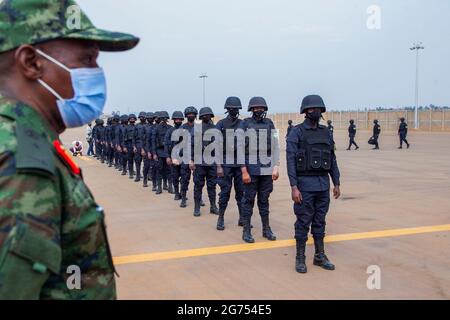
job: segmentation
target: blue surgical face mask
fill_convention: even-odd
[[[71,128],[80,127],[89,123],[98,118],[102,115],[106,100],[106,81],[103,69],[99,68],[86,68],[70,69],[60,62],[40,50],[36,49],[38,53],[70,73],[74,93],[74,97],[70,99],[64,99],[52,88],[46,83],[40,79],[37,81],[57,98],[57,105],[61,116],[67,128]]]

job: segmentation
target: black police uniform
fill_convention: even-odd
[[[202,159],[202,164],[196,164],[195,167],[193,180],[194,182],[194,200],[195,206],[194,213],[195,217],[200,215],[200,208],[202,196],[203,187],[205,186],[205,181],[206,179],[207,192],[211,207],[210,210],[211,213],[218,214],[218,211],[216,203],[216,195],[217,173],[216,164],[209,164],[205,162],[205,159]],[[201,127],[202,132],[202,136],[208,130],[216,128],[212,121],[206,124],[202,122]],[[202,154],[209,144],[213,143],[213,139],[212,141],[203,141],[202,146]],[[191,144],[192,152],[194,149],[194,139],[192,139]],[[190,159],[194,161],[194,158]]]
[[[350,123],[348,130],[349,136],[349,146],[347,150],[350,150],[352,145],[353,145],[357,148],[355,149],[359,149],[359,147],[356,143],[355,140],[357,129],[356,131],[356,126],[354,123]]]
[[[147,122],[144,128],[145,130],[144,136],[145,138],[143,146],[145,151],[146,155],[143,162],[144,163],[143,170],[143,186],[148,188],[148,179],[153,180],[154,188],[156,191],[156,179],[152,175],[153,170],[154,166],[154,161],[152,155],[152,137],[154,125],[153,121],[154,117],[154,113],[147,113]]]
[[[400,145],[399,149],[402,149],[403,147],[403,143],[404,141],[407,145],[407,149],[408,147],[409,149],[410,145],[406,138],[407,138],[408,130],[408,124],[404,121],[400,123],[398,132],[400,140]]]
[[[127,150],[126,154],[127,160],[129,177],[130,179],[134,178],[134,159],[135,155],[133,149],[133,141],[135,133],[135,124],[133,124],[129,123],[125,128],[125,132],[124,143],[125,147]]]
[[[380,134],[381,134],[381,127],[378,123],[374,123],[373,131],[373,135],[370,141],[371,141],[370,144],[372,144],[375,146],[374,149],[379,149],[379,142],[378,142]]]
[[[172,126],[163,121],[155,127],[152,138],[153,139],[152,143],[153,151],[152,153],[157,155],[158,159],[156,164],[157,168],[157,174],[156,178],[157,182],[157,194],[162,193],[162,186],[163,180],[167,181],[170,176],[169,169],[166,160],[169,155],[165,151],[164,146],[166,133]],[[168,189],[168,186],[166,187],[163,189]]]
[[[244,189],[242,178],[241,164],[238,163],[237,154],[237,139],[235,138],[232,144],[234,147],[233,158],[231,162],[227,161],[226,152],[227,154],[227,130],[231,130],[236,131],[239,127],[242,121],[242,120],[238,118],[234,119],[228,115],[226,118],[221,120],[217,123],[216,128],[222,132],[224,148],[222,169],[223,167],[224,176],[217,179],[217,182],[221,189],[219,196],[219,215],[224,215],[227,208],[231,193],[232,186],[234,185],[236,203],[237,203],[239,214],[239,225],[243,226],[242,215],[242,201]]]
[[[255,242],[251,235],[251,219],[256,196],[258,197],[257,202],[263,226],[263,237],[272,240],[277,240],[271,230],[269,222],[269,199],[273,189],[272,171],[266,169],[272,168],[275,164],[271,161],[267,164],[262,163],[260,157],[260,153],[258,152],[256,164],[252,164],[249,157],[251,149],[256,147],[254,146],[250,147],[248,139],[246,139],[245,148],[245,166],[251,178],[251,183],[244,185],[244,193],[242,201],[242,216],[244,223],[243,240],[247,242]],[[268,118],[263,118],[258,120],[254,117],[244,119],[240,124],[239,129],[246,131],[253,128],[256,131],[258,138],[257,148],[259,149],[260,132],[267,131],[267,156],[272,158],[273,149],[277,147],[272,145],[271,137],[275,129],[273,122]]]
[[[141,178],[141,169],[143,157],[142,156],[142,151],[146,151],[144,149],[144,144],[146,140],[146,124],[145,122],[141,122],[135,126],[135,129],[133,137],[133,147],[137,150],[134,154],[135,165],[136,169],[136,175],[135,182],[139,182]],[[142,115],[143,114],[140,114],[140,119]]]
[[[170,167],[171,179],[169,187],[169,192],[175,194],[174,200],[179,201],[181,198],[180,190],[181,172],[181,164],[176,165],[172,163]],[[166,154],[171,158],[172,156],[172,151],[175,145],[180,142],[182,138],[178,141],[172,141],[172,135],[174,131],[181,128],[182,124],[179,125],[175,125],[168,130],[165,137],[165,141],[164,145]],[[179,119],[185,120],[182,112],[175,112],[174,115]],[[174,119],[174,117],[171,118]]]

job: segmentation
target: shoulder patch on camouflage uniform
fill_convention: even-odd
[[[16,130],[17,143],[16,162],[16,166],[17,170],[23,170],[25,171],[30,170],[34,171],[35,170],[46,172],[56,176],[56,165],[53,156],[53,151],[46,137],[38,134],[35,130],[31,129],[17,123]]]

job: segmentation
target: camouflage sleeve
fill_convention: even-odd
[[[39,299],[41,290],[51,273],[57,274],[60,272],[62,252],[60,246],[60,201],[57,182],[48,173],[37,170],[16,170],[15,161],[15,140],[8,122],[0,121],[0,128],[0,266],[0,299]],[[9,133],[9,139],[5,139]]]

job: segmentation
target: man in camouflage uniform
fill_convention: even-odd
[[[75,127],[74,123],[69,121],[64,110],[60,112],[59,105],[73,99],[76,86],[71,80],[72,75],[62,65],[71,70],[82,68],[97,69],[96,59],[99,51],[123,51],[133,48],[140,40],[134,36],[97,29],[82,11],[79,29],[68,29],[65,16],[69,7],[77,4],[71,0],[2,0],[0,6],[0,115],[0,299],[116,299],[114,268],[106,234],[103,209],[97,204],[83,180],[81,171],[62,148],[59,136],[67,127]],[[82,288],[70,290],[67,284],[72,267],[79,268]],[[85,110],[76,110],[85,115],[79,125],[87,124],[100,114],[86,115]],[[41,82],[45,82],[53,91],[48,90]]]

